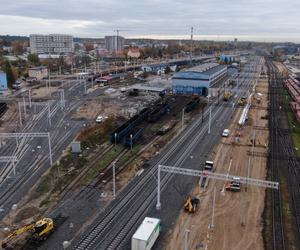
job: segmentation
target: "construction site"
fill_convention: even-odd
[[[284,85],[288,90],[298,82],[288,82],[284,66],[274,63],[269,57],[258,55],[252,51],[247,54],[246,61],[237,68],[208,62],[208,58],[199,58],[197,63],[179,73],[172,72],[163,77],[151,76],[138,85],[132,74],[107,84],[96,82],[99,76],[79,74],[72,76],[49,78],[44,85],[21,92],[13,99],[6,98],[1,106],[1,129],[0,208],[1,224],[0,239],[4,249],[209,249],[299,249],[297,212],[299,203],[298,162],[291,137],[285,138],[289,133],[290,125],[285,116],[291,105],[281,92]],[[145,242],[151,242],[151,247],[144,248]],[[289,165],[290,170],[282,169],[284,165]]]
[[[170,234],[165,249],[184,249],[185,239],[188,229],[189,245],[190,249],[264,249],[262,233],[263,226],[262,221],[262,215],[264,210],[265,188],[241,184],[236,189],[232,188],[230,179],[228,177],[228,181],[218,181],[212,179],[206,184],[201,185],[201,183],[194,188],[190,195],[199,199],[199,204],[196,210],[192,214],[182,211],[179,217],[175,227]],[[232,119],[228,128],[230,132],[229,136],[222,139],[220,143],[213,148],[213,151],[208,158],[213,164],[214,171],[228,175],[239,176],[247,176],[257,179],[265,179],[267,174],[267,157],[257,156],[257,153],[267,155],[268,150],[269,136],[267,114],[267,110],[263,108],[268,106],[268,79],[263,78],[258,81],[251,103],[253,108],[249,110],[247,124],[243,126],[239,126],[239,120],[242,114],[243,109],[238,109]]]

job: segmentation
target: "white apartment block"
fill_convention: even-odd
[[[37,34],[34,34],[30,35],[30,49],[31,53],[38,54],[56,54],[67,53],[71,53],[74,51],[73,36],[69,35],[59,34],[41,35]]]

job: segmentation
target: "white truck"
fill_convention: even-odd
[[[207,161],[206,160],[205,165],[203,170],[209,172],[213,172],[214,170],[214,162],[212,161]],[[201,181],[201,187],[206,187],[208,185],[208,181],[206,176],[204,176],[200,179]]]
[[[155,218],[145,217],[145,218],[142,223],[132,237],[131,245],[131,249],[134,250],[150,250],[153,246],[160,233],[161,229],[161,223],[160,219]]]

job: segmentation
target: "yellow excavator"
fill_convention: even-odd
[[[229,91],[225,91],[223,96],[223,100],[226,101],[230,101],[228,100],[232,97],[232,93]]]
[[[201,201],[197,198],[192,198],[189,196],[186,201],[184,205],[185,212],[186,210],[189,213],[195,213],[197,209],[197,207],[200,202]]]
[[[247,102],[247,98],[246,97],[242,97],[238,102],[238,105],[241,106],[245,106]]]
[[[18,229],[17,229],[5,238],[1,243],[2,248],[4,249],[8,247],[9,245],[13,240],[15,238],[25,233],[30,233],[30,240],[37,241],[41,241],[46,239],[54,230],[54,223],[52,219],[50,218],[44,218],[34,222],[33,222]]]

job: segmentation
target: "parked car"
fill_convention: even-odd
[[[100,123],[104,121],[108,118],[107,116],[99,115],[98,117],[97,115],[96,122],[96,123]]]
[[[224,129],[222,133],[223,138],[224,137],[228,137],[230,133],[229,129]]]

